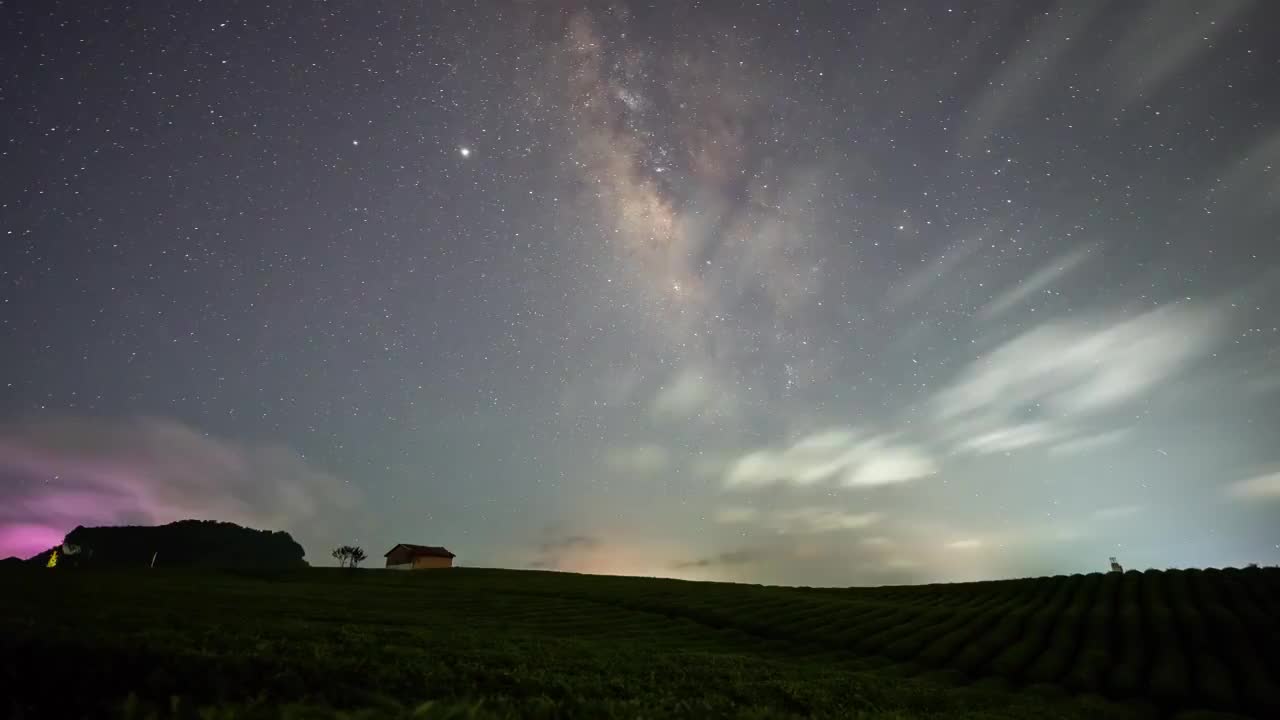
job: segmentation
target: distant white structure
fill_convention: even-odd
[[[1110,556],[1110,564],[1111,572],[1120,573],[1124,573],[1122,566],[1117,562],[1117,558],[1114,556]]]

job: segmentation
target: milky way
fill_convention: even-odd
[[[1280,562],[1280,223],[1280,51],[1268,36],[1280,18],[1273,3],[906,3],[705,3],[372,3],[332,6],[197,7],[170,14],[119,5],[17,7],[5,18],[0,221],[0,554],[34,554],[77,525],[212,517],[293,531],[317,563],[337,544],[360,543],[373,555],[400,541],[448,546],[461,563],[827,586],[1099,571],[1113,554],[1128,567],[1222,566]]]

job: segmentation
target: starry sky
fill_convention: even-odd
[[[1136,569],[1280,563],[1280,44],[1280,2],[1038,2],[430,2],[93,3],[17,1],[0,8],[0,555],[33,555],[79,524],[158,523],[199,516],[291,531],[318,565],[336,544],[361,543],[376,563],[395,542],[446,545],[461,564],[809,585],[908,583],[1106,570],[1109,555]]]

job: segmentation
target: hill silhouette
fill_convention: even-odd
[[[188,567],[238,569],[292,569],[306,567],[305,551],[287,532],[251,529],[227,522],[204,520],[184,520],[158,526],[131,526],[77,527],[65,536],[64,544],[79,546],[80,553],[69,555],[54,547],[29,559],[30,563],[45,565],[53,551],[59,550],[58,567],[145,567],[150,565],[154,555],[156,567]]]

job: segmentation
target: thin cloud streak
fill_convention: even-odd
[[[1070,273],[1084,263],[1090,254],[1091,248],[1086,246],[1060,256],[1050,263],[998,296],[979,311],[978,318],[983,321],[990,321],[996,319],[1022,304],[1036,294],[1056,285]]]
[[[779,484],[803,487],[830,481],[845,487],[869,487],[902,483],[929,476],[937,472],[937,463],[920,446],[899,442],[886,435],[865,435],[849,428],[834,428],[806,436],[784,449],[761,449],[743,455],[727,469],[724,480],[725,487],[740,489],[761,488]]]

